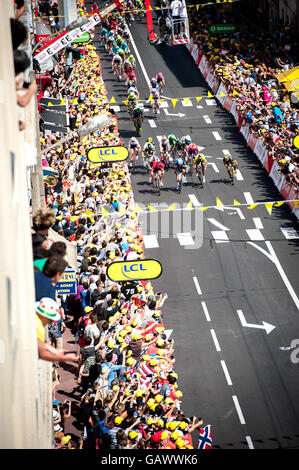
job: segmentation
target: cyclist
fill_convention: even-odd
[[[188,161],[189,164],[193,166],[193,162],[195,157],[199,154],[199,150],[196,144],[192,143],[186,149],[186,157]]]
[[[143,113],[143,112],[140,107],[136,107],[133,112],[132,117],[135,129],[136,130],[138,135],[140,135],[140,131],[142,130],[142,123],[144,118]]]
[[[127,101],[128,103],[128,110],[130,114],[132,114],[137,105],[137,99],[138,99],[136,94],[132,92],[128,95]]]
[[[153,113],[155,113],[159,114],[160,112],[159,108],[160,104],[160,97],[158,89],[154,88],[152,90],[152,96],[153,100],[152,101],[152,105]]]
[[[133,70],[131,63],[127,58],[124,62],[123,66],[124,76],[126,77],[129,72]]]
[[[114,43],[114,31],[112,30],[108,33],[106,45],[107,45],[107,51],[110,53],[108,54],[113,54],[112,49]],[[112,33],[113,33],[113,34],[109,34]]]
[[[101,45],[105,47],[106,48],[107,37],[108,35],[108,30],[104,27],[103,27],[100,32],[101,41]]]
[[[168,138],[167,139],[166,135],[163,135],[161,139],[160,148],[160,157],[164,164],[167,163],[169,163],[169,156],[170,146]]]
[[[121,69],[122,59],[120,55],[119,54],[115,54],[113,57],[112,63],[112,67],[114,70],[115,75],[116,75],[120,78],[118,79],[122,79],[121,73]]]
[[[132,68],[128,73],[126,77],[126,84],[128,85],[129,81],[131,85],[132,82],[136,87],[137,85],[137,81],[136,76]]]
[[[151,92],[152,94],[153,89],[158,89],[158,86],[157,81],[155,77],[154,76],[151,80],[151,86],[150,84]]]
[[[143,148],[142,153],[142,154],[144,161],[144,166],[147,167],[148,167],[148,163],[151,158],[154,157],[156,152],[155,145],[151,137],[149,137]]]
[[[130,62],[133,69],[136,67],[136,61],[133,55],[131,53],[128,57],[128,61]]]
[[[199,165],[201,165],[202,172],[203,178],[203,182],[205,182],[205,174],[208,163],[206,158],[205,158],[204,154],[200,153],[199,154],[195,156],[194,160],[193,165],[195,168],[196,174],[198,174]]]
[[[165,79],[162,73],[160,71],[156,76],[155,78],[158,85],[158,89],[161,94],[162,92],[163,88],[165,85]]]
[[[178,158],[175,163],[175,169],[177,185],[176,188],[177,192],[179,189],[179,179],[185,177],[186,169],[186,164],[182,158]],[[183,176],[180,176],[181,175]]]
[[[191,145],[192,141],[191,137],[188,135],[182,137],[182,141],[185,147],[186,149],[188,145]]]
[[[135,137],[132,137],[129,142],[128,148],[129,152],[130,160],[130,167],[132,167],[132,164],[135,163],[138,158],[139,154],[140,150],[141,152],[141,147],[138,141]]]
[[[129,87],[128,90],[128,96],[130,93],[134,93],[137,97],[139,97],[139,93],[137,89],[134,85],[133,85]]]
[[[234,159],[228,154],[225,154],[223,157],[223,162],[226,169],[230,178],[233,179],[232,177],[232,173],[231,169],[236,170],[238,166],[238,162]]]
[[[168,141],[170,146],[170,154],[172,154],[174,160],[175,147],[176,141],[177,139],[175,135],[174,134],[170,134],[168,137]]]
[[[183,158],[185,155],[185,146],[184,142],[182,138],[178,139],[177,139],[175,143],[175,147],[174,147],[177,153],[177,154]]]
[[[154,156],[152,161],[151,164],[150,175],[151,175],[154,187],[156,186],[156,180],[158,173],[160,177],[160,184],[162,188],[163,186],[163,179],[165,175],[164,169],[164,165],[157,156]]]

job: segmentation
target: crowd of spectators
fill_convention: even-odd
[[[280,24],[273,35],[263,30],[263,12],[260,8],[257,12],[256,26],[246,22],[239,15],[232,13],[225,13],[221,10],[212,6],[199,9],[190,16],[190,31],[196,43],[207,58],[220,81],[225,87],[229,96],[235,100],[237,108],[241,112],[250,131],[254,136],[262,139],[272,158],[278,161],[282,172],[286,177],[287,181],[297,187],[299,183],[299,155],[298,150],[293,144],[293,140],[299,133],[299,123],[298,100],[292,100],[292,96],[283,85],[276,78],[279,73],[286,72],[299,64],[298,36],[296,36],[296,25],[289,24],[285,25]],[[231,34],[218,34],[212,35],[209,31],[209,25],[217,23],[236,24],[236,32]],[[257,24],[261,25],[256,29]]]
[[[80,59],[74,61],[71,77],[66,76],[64,51],[59,52],[59,62],[50,73],[51,82],[46,91],[48,96],[68,100],[74,130],[80,128],[96,115],[104,114],[110,117],[112,123],[82,138],[74,136],[68,142],[60,143],[63,134],[41,132],[41,149],[43,153],[43,167],[56,172],[56,183],[52,186],[45,184],[46,201],[47,207],[33,214],[32,236],[36,300],[36,316],[39,357],[53,363],[53,421],[55,436],[55,448],[126,449],[179,449],[194,448],[191,434],[203,424],[202,418],[187,417],[182,408],[182,397],[175,368],[174,343],[165,329],[162,313],[162,307],[168,295],[156,292],[149,281],[112,282],[107,275],[107,267],[115,261],[143,259],[142,231],[138,219],[138,209],[135,205],[127,162],[93,165],[87,158],[87,150],[94,146],[123,145],[118,133],[116,117],[109,105],[105,85],[102,79],[100,61],[91,43],[80,47]],[[72,434],[64,434],[64,421],[71,416],[72,409],[68,400],[63,404],[56,400],[55,388],[59,382],[59,368],[62,361],[72,361],[78,370],[74,378],[74,387],[80,387],[81,394],[80,409],[83,434],[78,441]],[[68,266],[66,251],[67,241],[76,247],[79,266],[76,295],[63,296],[57,294],[55,286]],[[103,21],[108,29],[114,28],[121,34],[126,26],[121,14],[116,11]],[[63,332],[70,327],[80,354],[69,353],[63,349]],[[50,227],[63,237],[66,242],[53,242],[49,233]],[[85,12],[84,2],[79,1],[81,12]],[[48,324],[48,338],[44,333]]]

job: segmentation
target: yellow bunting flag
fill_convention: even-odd
[[[190,100],[190,98],[186,97],[188,98],[184,98],[184,103],[186,106],[189,102]]]
[[[136,203],[135,208],[134,210],[137,212],[140,212],[142,210]]]
[[[48,106],[53,106],[53,103],[52,102],[48,102]]]
[[[240,205],[240,203],[236,200],[234,200],[234,205]]]
[[[178,100],[176,98],[171,100],[174,108],[175,108],[176,104]]]
[[[63,216],[61,215],[60,215],[55,218],[58,220],[62,220]]]
[[[128,105],[128,101],[123,101],[123,103],[127,106]]]
[[[86,209],[86,214],[89,215],[95,215],[94,212],[90,211],[91,210]]]
[[[157,209],[148,204],[148,207],[150,211],[157,211]]]
[[[191,199],[188,204],[185,208],[185,210],[192,210],[193,208]]]
[[[296,201],[293,201],[294,208],[298,206],[299,204],[299,200],[294,200]]]
[[[62,99],[60,104],[63,105],[65,105],[66,104],[64,99]]]
[[[233,94],[232,92],[233,96],[235,96],[239,94],[236,90],[233,90]]]
[[[79,216],[72,216],[71,218],[70,216],[70,221],[73,222],[79,219]]]
[[[116,101],[114,97],[115,96],[112,96],[110,102],[111,103],[116,103]]]
[[[217,197],[216,200],[216,204],[217,208],[224,207],[224,206],[220,199]]]
[[[270,215],[272,214],[273,203],[265,203],[265,206],[267,210]]]
[[[110,214],[105,208],[101,207],[101,214],[105,216],[109,216]]]
[[[168,208],[169,211],[173,211],[175,209],[176,203],[175,203],[170,206]]]
[[[209,90],[208,92],[208,96],[209,98],[213,98],[214,96]]]
[[[221,91],[220,93],[220,97],[224,97],[227,95],[225,93]]]
[[[251,210],[252,209],[253,209],[257,206],[259,205],[257,204],[252,204],[247,207],[247,208]]]
[[[203,97],[196,97],[197,102],[200,102],[198,101],[202,100]]]
[[[206,206],[208,207],[199,207],[198,209],[202,211],[204,211],[208,209],[210,207]]]
[[[281,202],[277,202],[275,205],[275,207],[279,207],[285,203],[285,201],[279,201]]]
[[[147,101],[148,102],[152,102],[153,101],[153,97],[151,94]]]

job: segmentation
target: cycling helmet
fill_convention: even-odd
[[[173,140],[176,141],[177,139],[174,134],[170,134],[168,137],[169,140]]]
[[[189,150],[190,150],[194,151],[198,149],[197,148],[196,144],[191,144],[189,148]]]
[[[131,140],[131,142],[137,142],[136,138],[134,137],[132,137]]]
[[[141,111],[142,110],[138,107],[136,107],[135,109],[135,113],[136,112],[140,113]]]
[[[192,142],[192,140],[190,136],[188,135],[186,135],[185,138],[185,140],[191,144]]]
[[[131,55],[129,55],[128,59],[131,63],[131,61],[135,61],[134,57],[131,53]]]
[[[181,165],[183,164],[183,159],[181,158],[180,157],[177,161],[178,164]]]
[[[152,143],[152,139],[150,136],[147,140],[148,143]]]

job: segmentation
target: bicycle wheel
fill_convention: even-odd
[[[160,196],[161,182],[159,174],[158,174],[156,178],[156,188],[158,192],[158,193]]]
[[[201,170],[199,166],[197,176],[198,176],[199,182],[202,187],[203,187],[203,181],[201,173]]]

